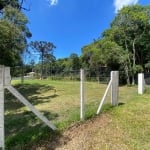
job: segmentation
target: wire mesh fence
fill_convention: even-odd
[[[13,75],[12,81],[12,85],[37,109],[45,116],[59,129],[63,129],[67,127],[71,124],[80,120],[80,92],[81,88],[80,75],[80,70],[74,70],[66,73],[66,71],[48,76],[42,80],[33,76],[26,78],[27,74],[24,75],[24,81],[22,85],[21,82],[22,77],[18,75],[17,77]],[[5,119],[6,139],[7,144],[7,138],[12,141],[23,135],[27,137],[32,136],[40,136],[36,134],[40,131],[41,137],[45,134],[44,129],[45,131],[44,123],[38,119],[22,104],[14,97],[6,90],[5,103]],[[110,79],[110,72],[103,72],[100,74],[94,74],[89,70],[85,70],[84,75],[84,97],[85,113],[84,120],[96,115],[98,107],[106,89]],[[110,92],[106,99],[103,111],[104,111],[110,108]],[[19,69],[21,72],[21,68],[17,68],[19,72]]]
[[[17,67],[18,68],[10,68],[18,71],[17,75],[12,74],[12,85],[32,104],[50,120],[54,124],[60,129],[63,129],[71,125],[70,124],[80,120],[80,92],[81,88],[80,75],[80,70],[63,71],[63,72],[54,71],[54,72],[47,76],[42,80],[37,76],[38,72],[33,72],[30,74],[25,74],[22,78],[22,69]],[[6,138],[14,140],[21,135],[25,133],[32,136],[39,136],[36,134],[40,131],[41,135],[46,134],[42,132],[46,129],[43,127],[43,123],[38,120],[34,115],[27,110],[24,105],[23,105],[6,91],[5,100],[5,118]],[[110,72],[100,71],[102,72],[91,72],[91,70],[84,70],[84,93],[85,115],[85,119],[92,118],[90,117],[95,116],[99,105],[102,98],[110,80]],[[122,102],[122,104],[130,100],[130,95],[137,93],[137,86],[131,87],[125,87],[125,89],[122,85],[119,89],[119,102]],[[102,113],[112,108],[110,104],[111,94],[109,91],[104,106],[102,109]],[[124,73],[119,71],[119,76],[124,77]],[[23,84],[20,84],[23,77],[24,79]],[[37,129],[33,132],[33,127]]]
[[[24,83],[39,84],[48,85],[46,86],[54,87],[45,94],[49,95],[51,103],[49,104],[48,108],[45,108],[55,113],[58,113],[57,122],[59,119],[62,120],[62,116],[65,116],[70,114],[66,113],[67,111],[72,112],[71,114],[76,111],[76,117],[80,118],[80,87],[80,70],[72,70],[70,71],[64,71],[60,73],[57,73],[57,71],[49,76],[46,76],[43,80],[39,80],[35,74],[25,74],[24,79]],[[97,109],[101,99],[106,89],[108,83],[110,79],[110,72],[103,72],[96,74],[90,72],[92,71],[88,70],[85,70],[84,75],[84,89],[85,109],[85,117],[87,118],[96,114]],[[17,77],[13,77],[13,80],[18,80],[18,82],[21,81],[22,77]],[[110,95],[108,95],[108,101],[105,103],[110,102]],[[44,104],[42,102],[41,106],[39,105],[39,110],[40,108]],[[20,76],[21,74],[21,68],[18,69],[19,70],[20,69]],[[40,95],[36,96],[38,97],[39,96],[40,98]],[[44,99],[43,97],[43,101],[45,101]]]

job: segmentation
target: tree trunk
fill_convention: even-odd
[[[135,85],[135,81],[134,74],[132,74],[132,85]]]
[[[133,67],[132,80],[132,85],[135,85],[135,80],[134,76],[135,72],[134,73],[135,67],[135,60],[136,62],[135,58],[136,60],[135,55],[136,52],[135,47],[135,43],[136,39],[134,39],[133,42],[132,46],[133,50]]]
[[[125,64],[125,71],[127,79],[126,77],[127,86],[128,85],[130,85],[130,83],[129,70],[127,64]]]
[[[24,65],[22,63],[21,68],[21,84],[25,83],[24,82]]]
[[[127,62],[125,62],[125,71],[127,79],[126,78],[127,85],[130,85],[130,78],[129,73],[129,69],[131,69],[131,63],[128,49],[127,41],[125,39],[125,44],[126,50],[128,53],[127,58]],[[129,65],[128,66],[128,64],[129,64]]]
[[[44,53],[42,51],[42,58],[41,71],[41,81],[43,78],[43,65]]]

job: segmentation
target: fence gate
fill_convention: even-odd
[[[6,88],[20,101],[25,105],[39,118],[47,125],[52,129],[55,130],[56,128],[51,122],[36,109],[26,98],[24,98],[13,86],[12,87],[10,83],[11,79],[10,73],[10,69],[11,68],[7,67],[0,65],[0,147],[4,150],[5,148],[5,144],[4,127],[4,89]]]

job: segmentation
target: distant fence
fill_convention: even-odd
[[[78,101],[73,101],[75,107],[81,107],[80,119],[83,120],[83,116],[86,117],[86,112],[87,113],[91,113],[87,115],[87,116],[94,115],[95,115],[101,99],[102,97],[104,100],[106,99],[105,103],[110,103],[110,98],[111,100],[112,93],[110,92],[106,92],[107,87],[109,83],[110,83],[110,88],[108,89],[110,89],[113,82],[110,82],[111,79],[111,75],[110,77],[111,72],[109,71],[97,71],[93,72],[90,70],[88,70],[84,69],[84,73],[82,76],[80,70],[73,70],[61,72],[60,74],[54,74],[54,73],[49,76],[48,76],[44,79],[51,81],[59,81],[63,83],[64,87],[63,91],[64,90],[68,88],[67,87],[71,86],[72,89],[70,90],[74,89],[74,92],[76,92],[77,97],[80,96],[79,98],[73,97]],[[24,76],[24,80],[35,79],[37,79],[32,76],[30,77],[28,76]],[[70,96],[70,100],[71,102],[74,93],[70,94],[72,95],[68,95],[68,100]],[[21,77],[13,77],[13,79],[18,80],[20,79],[21,81]],[[103,95],[106,94],[109,100],[109,101],[107,101],[107,97]],[[57,93],[59,92],[59,89],[56,89]],[[83,81],[83,80],[85,81],[81,83],[78,81]],[[78,83],[78,87],[76,86]],[[85,106],[86,108],[83,107]],[[80,104],[79,102],[80,100]]]
[[[79,81],[80,79],[80,70],[64,70],[60,71],[56,70],[52,70],[54,71],[50,74],[43,74],[43,79],[60,80],[64,80],[68,81],[70,80]],[[84,69],[85,71],[85,81],[90,81],[104,83],[108,83],[110,79],[110,71],[100,70],[90,70]],[[20,67],[12,67],[14,68],[10,68],[12,73],[11,72],[12,79],[17,80],[22,80],[22,78],[26,80],[33,79],[40,79],[40,73],[38,72],[22,71],[22,68]],[[13,70],[17,70],[17,73],[13,73]]]
[[[100,108],[98,112],[99,114],[99,111],[103,112],[103,110],[106,110],[105,107],[109,108],[111,108],[110,101],[112,102],[111,99],[112,95],[111,91],[117,89],[115,88],[110,88],[114,86],[112,81],[114,80],[110,77],[110,72],[103,72],[95,74],[90,72],[90,70],[84,70],[84,83],[80,84],[80,77],[83,79],[80,75],[80,70],[75,70],[77,71],[72,71],[67,74],[57,74],[50,76],[47,77],[47,79],[41,80],[35,80],[29,81],[27,80],[23,86],[19,84],[20,85],[16,85],[16,90],[19,86],[19,88],[24,90],[26,94],[27,99],[31,100],[31,103],[36,106],[40,106],[44,111],[49,112],[48,119],[49,117],[51,118],[53,114],[56,116],[52,121],[57,127],[57,123],[62,122],[68,122],[68,120],[74,122],[81,119],[82,120],[89,118],[96,115],[97,111],[98,108]],[[104,100],[102,104],[104,107],[97,107],[99,106],[102,100]],[[84,103],[80,103],[80,98],[83,97],[82,102]],[[81,115],[80,113],[80,104],[82,108]],[[15,79],[21,79],[21,77],[16,77],[18,78],[12,78]],[[21,108],[17,107],[16,111]],[[11,104],[12,100],[8,102]],[[6,111],[7,109],[9,110],[10,109],[6,107]],[[84,94],[80,95],[80,92],[82,93]],[[15,118],[15,115],[11,116]],[[36,96],[33,94],[36,93]],[[18,83],[18,81],[15,82]],[[52,90],[55,89],[55,91]],[[27,90],[28,92],[25,91]]]

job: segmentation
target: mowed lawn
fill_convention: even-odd
[[[50,120],[55,124],[58,129],[57,131],[53,131],[50,129],[31,112],[22,104],[7,91],[5,93],[5,117],[6,149],[17,150],[29,149],[34,145],[47,141],[56,137],[61,137],[61,132],[68,128],[70,125],[80,121],[80,82],[76,81],[70,81],[38,80],[26,80],[22,86],[19,81],[13,79],[12,83],[15,87],[19,91],[40,111]],[[148,86],[145,95],[138,95],[136,86],[132,87],[122,86],[119,89],[119,107],[110,107],[110,92],[108,95],[102,111],[103,114],[108,114],[112,118],[112,122],[107,126],[106,125],[104,129],[100,130],[98,134],[107,135],[106,141],[103,143],[107,144],[107,142],[112,143],[122,143],[129,149],[146,150],[150,149],[150,89]],[[95,82],[85,82],[85,120],[95,116],[100,100],[102,97],[107,86],[106,84],[102,84]],[[119,129],[123,136],[120,137],[120,132],[117,141],[113,138],[112,134]]]

